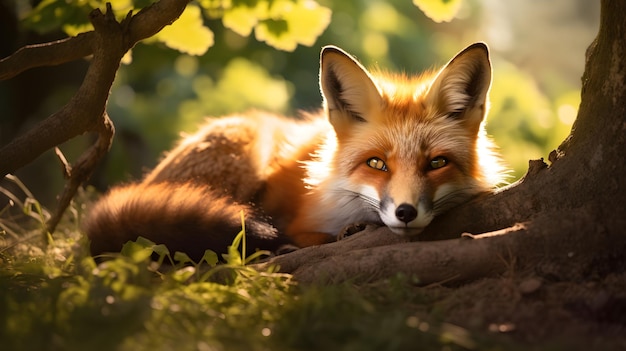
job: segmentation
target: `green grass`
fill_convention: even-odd
[[[121,253],[99,264],[88,254],[87,242],[78,228],[84,205],[75,204],[55,233],[44,240],[41,234],[41,222],[48,215],[31,200],[22,202],[15,198],[12,206],[7,204],[0,216],[3,243],[0,248],[0,337],[2,350],[450,350],[474,349],[476,344],[467,331],[442,322],[430,308],[432,298],[416,289],[409,279],[401,277],[365,286],[358,286],[348,283],[332,286],[300,286],[288,275],[271,271],[259,272],[244,264],[249,260],[232,249],[225,264],[216,265],[217,256],[209,251],[202,263],[192,263],[182,254],[171,255],[165,248],[143,240],[128,244]],[[149,260],[154,250],[165,264]],[[183,261],[172,266],[168,262],[175,259]]]

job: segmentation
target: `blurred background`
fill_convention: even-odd
[[[109,99],[108,112],[116,126],[116,136],[111,151],[92,178],[91,183],[101,192],[116,183],[137,179],[157,163],[162,152],[170,148],[182,132],[192,132],[208,117],[243,112],[253,108],[291,115],[300,110],[311,111],[320,107],[321,101],[317,80],[319,51],[322,46],[329,44],[337,45],[356,56],[366,66],[416,73],[442,65],[464,47],[476,41],[484,41],[490,46],[494,73],[491,94],[491,110],[488,116],[488,132],[500,147],[505,160],[513,171],[511,182],[525,174],[529,159],[545,158],[568,135],[577,112],[586,49],[593,40],[599,25],[599,2],[586,0],[509,0],[465,0],[454,19],[447,23],[435,23],[409,0],[370,0],[340,1],[318,0],[319,4],[332,10],[331,22],[312,47],[299,45],[293,52],[281,51],[256,40],[254,35],[244,37],[223,26],[221,20],[206,19],[205,24],[214,32],[214,45],[201,57],[182,54],[161,44],[138,44],[132,51],[132,60],[120,68]],[[3,145],[64,105],[82,81],[89,62],[83,60],[58,66],[32,69],[11,80],[0,82],[0,145]],[[48,41],[65,37],[61,31],[42,34],[24,28],[18,18],[35,5],[32,1],[0,0],[0,56],[6,57],[23,45]],[[52,150],[16,173],[44,205],[52,206],[64,183],[59,164]],[[92,141],[93,136],[86,135],[60,146],[71,163]]]

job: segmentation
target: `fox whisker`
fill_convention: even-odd
[[[472,187],[463,187],[450,192],[446,194],[433,203],[433,213],[440,213],[444,212],[465,202],[475,194],[475,189]]]

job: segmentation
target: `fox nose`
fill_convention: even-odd
[[[413,206],[409,204],[405,203],[399,205],[396,210],[395,213],[396,217],[401,221],[405,223],[409,223],[410,222],[416,218],[418,214],[417,209]]]

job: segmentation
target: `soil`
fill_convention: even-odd
[[[465,285],[456,287],[430,286],[424,289],[438,300],[432,307],[440,313],[445,321],[460,326],[489,339],[512,345],[511,349],[564,350],[626,350],[626,274],[610,274],[602,278],[593,278],[577,282],[552,280],[550,276],[540,276],[533,274],[520,275],[513,272],[509,272],[500,278],[487,278]]]

